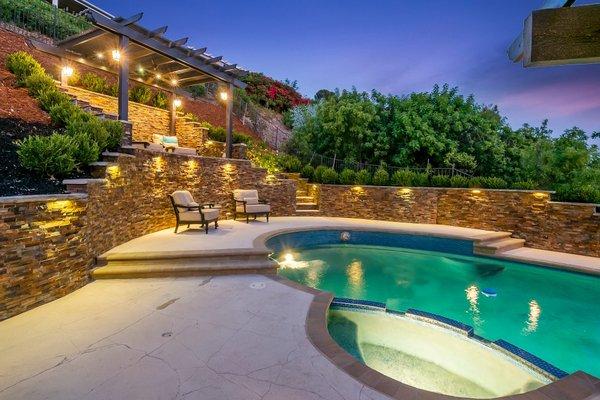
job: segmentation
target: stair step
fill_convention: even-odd
[[[488,255],[492,255],[519,248],[524,247],[525,239],[511,238],[510,237],[494,241],[491,241],[483,243],[479,243],[474,246],[474,252],[477,254]]]
[[[106,176],[106,172],[107,168],[113,166],[117,165],[118,164],[112,162],[106,161],[99,161],[89,164],[89,165],[92,177],[95,178],[103,178]]]
[[[298,196],[297,194],[296,199],[298,203],[314,203],[314,198],[315,197],[306,195],[304,196]]]
[[[318,204],[316,203],[297,203],[296,206],[296,210],[318,210]]]
[[[303,209],[298,209],[296,210],[296,214],[297,216],[308,215],[317,215],[321,212],[320,211],[319,209],[309,209],[301,210]]]

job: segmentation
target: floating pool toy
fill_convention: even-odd
[[[482,294],[487,297],[496,297],[497,295],[497,291],[492,288],[485,288],[481,290],[481,292]]]

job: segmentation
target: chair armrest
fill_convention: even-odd
[[[200,204],[199,207],[202,208],[212,208],[214,207],[214,203],[203,203],[205,204]]]
[[[179,204],[175,204],[175,207],[187,208],[188,210],[189,211],[194,210],[198,210],[202,207],[200,205],[196,206],[192,206]]]
[[[243,203],[245,206],[247,202],[244,200],[239,200],[235,199],[233,200],[237,203]]]
[[[268,200],[258,200],[259,204],[270,204]]]

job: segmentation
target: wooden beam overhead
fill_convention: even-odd
[[[174,41],[172,41],[169,43],[169,47],[172,48],[178,46],[182,46],[186,44],[189,39],[188,37],[185,37]]]
[[[223,69],[223,71],[228,72],[233,71],[237,68],[237,64],[232,64],[230,65],[226,65]]]
[[[191,58],[197,57],[202,55],[206,52],[207,48],[205,47],[197,49],[188,49],[187,53],[188,57],[193,57]]]
[[[167,31],[168,27],[169,26],[163,26],[161,27],[156,29],[149,32],[148,35],[149,38],[154,38],[162,36]]]
[[[211,58],[210,58],[206,60],[205,59],[205,63],[211,65],[209,64],[214,64],[222,60],[223,56],[219,56]]]
[[[600,4],[593,4],[575,7],[536,10],[526,19],[524,34],[523,63],[525,67],[596,63],[600,62]]]
[[[123,26],[127,26],[136,23],[141,20],[143,16],[143,11],[139,13],[134,15],[128,18],[119,17],[114,20]]]

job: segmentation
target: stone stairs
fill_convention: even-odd
[[[297,181],[296,202],[296,215],[309,215],[314,216],[320,213],[318,202],[318,200],[314,194],[310,189],[309,184],[307,179],[300,177],[300,174],[296,173],[286,173],[285,176],[288,179],[293,179]]]
[[[493,232],[479,239],[474,245],[474,253],[480,255],[494,255],[523,247],[525,243],[525,239],[511,238],[512,232]]]

